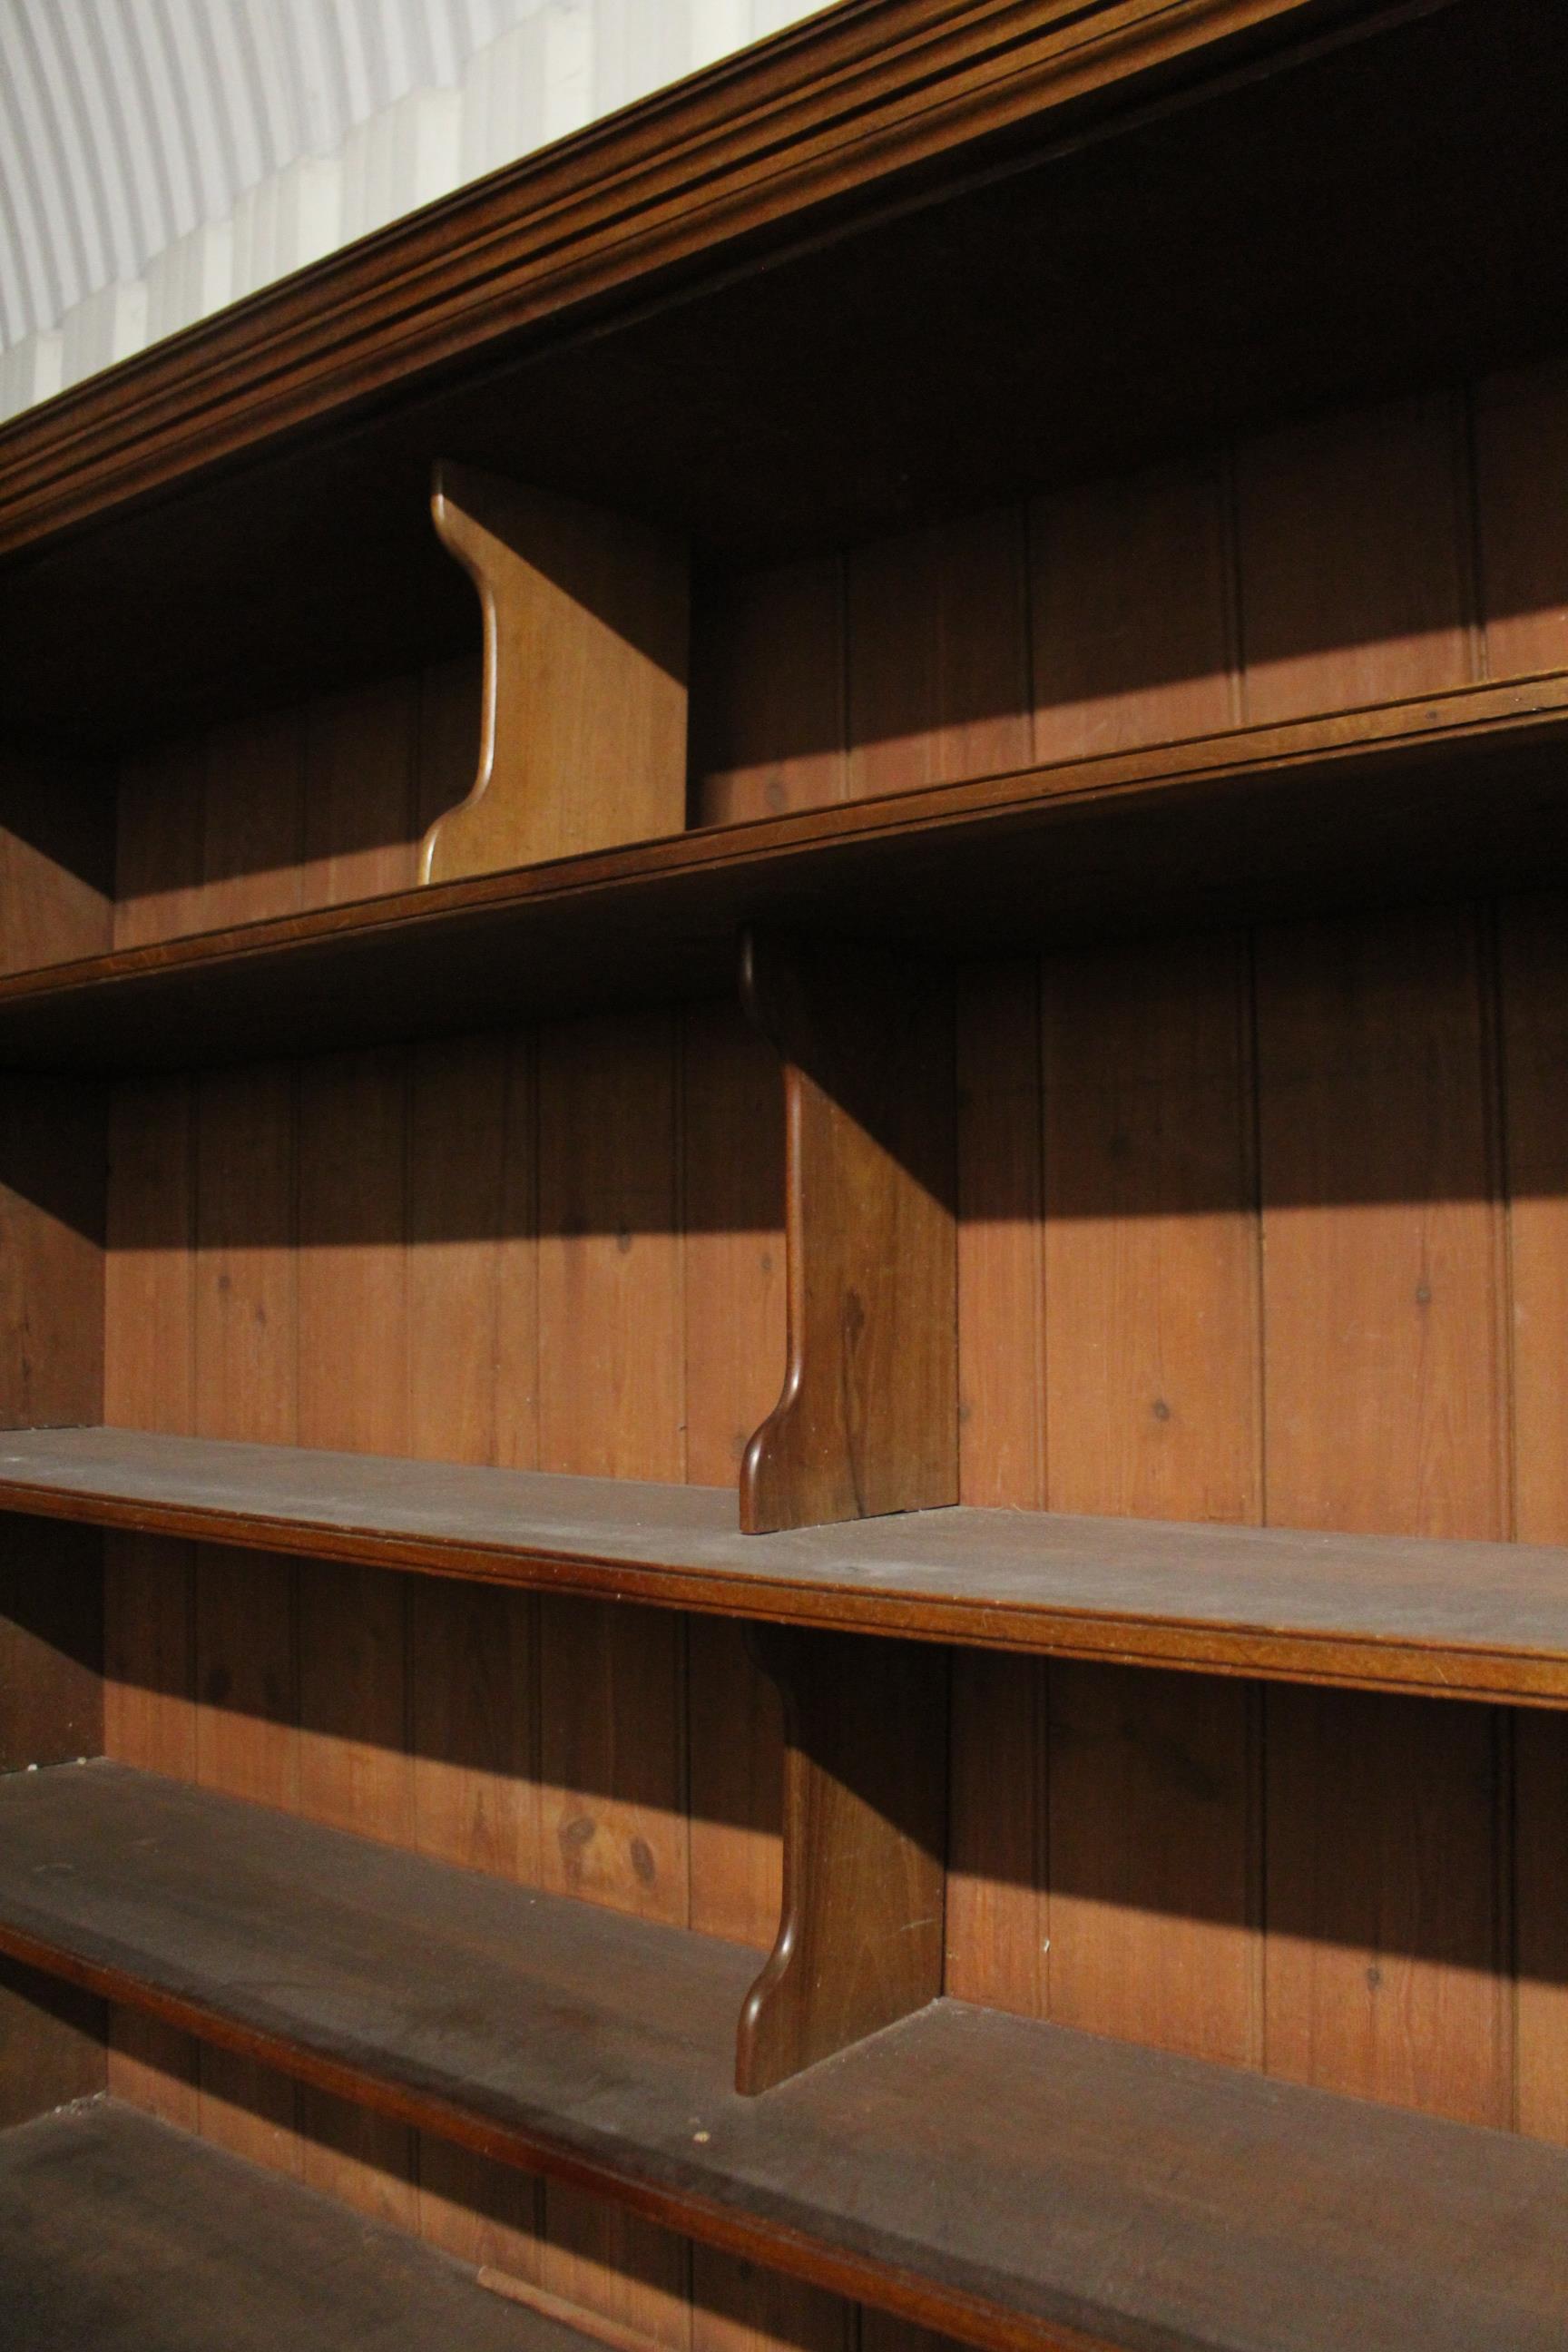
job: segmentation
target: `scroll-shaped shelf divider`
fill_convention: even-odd
[[[776,1944],[742,2008],[737,2054],[737,2089],[758,2094],[930,2003],[942,1991],[944,1937],[947,1653],[939,1647],[782,1626],[758,1626],[749,1635],[753,1656],[781,1688],[784,1719],[783,1909]]]
[[[757,932],[743,940],[742,986],[748,1014],[780,1051],[785,1084],[787,1317],[786,1374],[779,1402],[746,1448],[740,1486],[741,1528],[754,1534],[948,1505],[959,1500],[953,1020],[951,976],[938,965],[876,949]]]
[[[443,463],[436,471],[431,509],[437,535],[473,579],[482,607],[484,658],[481,736],[477,780],[466,800],[434,822],[421,845],[420,880],[447,881],[678,833],[686,822],[689,565],[684,551],[638,523],[462,466]]]

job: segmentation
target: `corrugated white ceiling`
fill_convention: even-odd
[[[22,405],[479,173],[815,10],[824,0],[0,0],[0,415]]]

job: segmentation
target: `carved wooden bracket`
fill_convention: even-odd
[[[942,1983],[945,1877],[947,1653],[938,1647],[794,1628],[759,1626],[750,1635],[753,1654],[780,1687],[784,1708],[784,1895],[779,1937],[742,2010],[737,2053],[737,2088],[757,2094],[937,1999]]]
[[[953,1209],[954,1054],[952,982],[934,965],[876,950],[757,934],[743,942],[742,991],[751,1018],[776,1045],[784,1065],[786,1137],[787,1370],[780,1402],[748,1445],[740,1479],[741,1527],[753,1533],[952,1504],[958,1497],[956,1235]]]
[[[431,509],[437,534],[475,582],[483,613],[484,675],[480,752],[477,779],[467,799],[431,825],[421,847],[420,879],[429,883],[547,860],[680,831],[685,824],[689,565],[683,553],[657,534],[623,519],[460,466],[443,464],[437,468]]]

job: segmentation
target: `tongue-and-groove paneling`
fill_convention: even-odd
[[[1327,918],[973,965],[960,984],[962,1456],[968,1500],[1152,1515],[1565,1541],[1568,937],[1560,899],[1510,898]],[[728,1479],[782,1366],[779,1108],[773,1072],[731,1008],[700,1005],[548,1024],[484,1039],[121,1087],[111,1131],[110,1413],[145,1425],[670,1478]],[[969,1654],[955,1658],[949,1985],[973,1999],[1469,2119],[1564,2137],[1563,1733],[1555,1717]],[[1568,581],[1552,563],[1548,468],[1568,458],[1562,384],[1539,377],[1329,423],[957,533],[847,558],[749,584],[709,633],[699,808],[732,816],[1022,759],[1432,688],[1568,657]],[[766,1942],[777,1904],[777,1720],[730,1626],[114,1539],[111,1548],[114,1752],[592,1899]],[[203,2054],[119,2021],[120,2084],[321,2183],[698,2352],[774,2340],[838,2352],[858,2322],[837,2305]],[[257,864],[211,816],[231,769],[200,753],[201,858],[173,877],[147,861],[172,832],[150,806],[121,835],[127,924],[184,923],[300,888],[342,895],[405,857],[421,812],[461,778],[455,674],[257,732],[242,772],[300,814]]]

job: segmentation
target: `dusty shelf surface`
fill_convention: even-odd
[[[1472,1697],[1568,1704],[1568,1552],[1557,1548],[1251,1528],[956,1507],[761,1537],[742,1536],[731,1490],[500,1470],[93,1428],[0,1433],[0,1508],[234,1544],[758,1617],[1055,1654]]]
[[[11,2352],[584,2352],[586,2338],[480,2289],[471,2273],[407,2236],[109,2099],[94,2099],[0,2133],[0,2342]]]
[[[1115,2352],[1340,2352],[1350,2342],[1394,2352],[1560,2352],[1568,2302],[1568,2152],[943,2001],[756,2099],[731,2088],[736,2009],[757,1957],[739,1948],[487,1878],[102,1761],[15,1775],[0,1786],[0,1945],[28,1959],[454,2137],[574,2179],[693,2232],[988,2346],[1115,2347]]]

